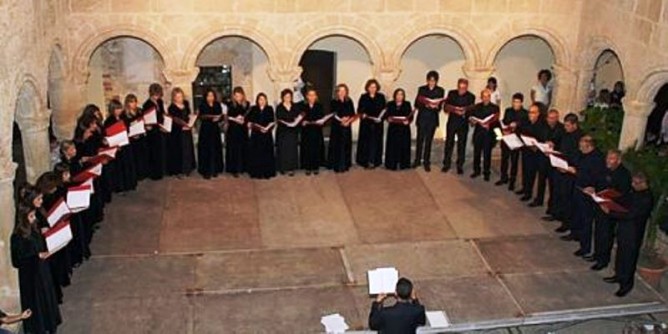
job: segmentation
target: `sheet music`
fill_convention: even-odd
[[[521,135],[520,137],[526,146],[538,146],[536,145],[540,143],[534,138],[529,136]]]
[[[536,143],[536,145],[535,146],[543,153],[547,155],[548,154],[553,153],[552,147],[547,143]]]
[[[106,136],[107,143],[110,147],[119,146],[124,146],[129,144],[129,139],[127,131],[123,131],[119,133],[111,136]]]
[[[98,155],[102,155],[107,156],[111,158],[115,158],[118,150],[118,147],[112,147],[110,148],[104,149],[99,151],[98,154]]]
[[[549,158],[550,162],[553,167],[563,169],[568,169],[569,167],[569,165],[567,161],[555,155],[551,154],[550,153]]]
[[[70,213],[69,208],[64,200],[60,199],[49,212],[47,219],[49,226],[53,226],[59,222],[63,217]]]
[[[173,121],[172,117],[165,115],[163,119],[163,123],[159,125],[163,130],[169,133],[172,131]]]
[[[71,228],[69,222],[67,222],[60,226],[55,227],[45,233],[45,239],[47,247],[48,253],[52,254],[58,251],[67,245],[71,241],[73,237]]]
[[[152,108],[144,114],[143,119],[145,125],[153,125],[158,123],[156,109]]]
[[[67,204],[71,211],[76,213],[87,209],[90,205],[91,187],[87,185],[83,186],[68,188],[67,197]]]
[[[485,124],[492,120],[495,116],[494,114],[493,114],[483,119],[478,118],[474,116],[471,116],[470,119],[471,119],[477,123],[481,124]]]
[[[450,325],[449,320],[445,312],[441,311],[426,311],[426,315],[428,322],[429,326],[433,328],[442,328],[449,327]]]
[[[130,124],[130,129],[129,127],[128,135],[129,137],[133,137],[141,135],[146,133],[144,120],[139,120]]]
[[[380,268],[368,271],[369,295],[384,294],[391,294],[395,292],[397,282],[399,278],[398,272],[396,268]]]
[[[516,134],[512,133],[501,137],[503,141],[506,145],[507,145],[509,149],[514,150],[520,148],[524,146],[524,143]]]

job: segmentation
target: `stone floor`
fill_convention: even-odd
[[[661,296],[641,282],[626,299],[614,298],[615,287],[600,281],[609,272],[593,273],[587,264],[571,255],[577,244],[563,242],[550,232],[556,225],[539,221],[542,209],[529,209],[506,190],[478,180],[438,172],[426,173],[421,170],[399,172],[355,170],[345,174],[322,173],[318,176],[280,177],[264,181],[223,177],[208,181],[195,177],[142,183],[138,192],[114,198],[101,229],[95,236],[92,259],[76,272],[72,286],[66,289],[63,333],[313,333],[321,331],[320,316],[331,313],[341,313],[353,329],[365,329],[370,300],[366,292],[366,270],[382,266],[393,266],[415,282],[421,299],[429,310],[445,310],[453,323],[513,318],[555,311],[660,301]],[[526,326],[525,332],[547,332],[555,328]],[[610,334],[607,324],[593,327]]]

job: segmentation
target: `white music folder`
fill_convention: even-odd
[[[391,294],[395,293],[396,285],[399,278],[399,274],[397,269],[392,267],[386,268],[379,268],[372,270],[368,271],[369,295],[385,294]]]
[[[441,311],[427,311],[426,314],[429,326],[432,328],[442,328],[449,327],[450,325],[449,320],[445,312]]]

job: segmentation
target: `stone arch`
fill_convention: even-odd
[[[623,72],[625,67],[624,57],[621,53],[622,50],[611,40],[605,37],[600,36],[596,36],[589,39],[586,50],[580,54],[578,63],[581,64],[583,71],[591,71],[595,66],[602,53],[609,51],[613,52],[617,57],[621,65]],[[623,73],[623,77],[627,76]]]
[[[464,29],[453,26],[427,26],[423,27],[419,26],[405,34],[398,40],[403,41],[395,48],[390,57],[389,63],[399,65],[403,56],[414,43],[425,37],[432,36],[444,36],[453,39],[460,47],[464,53],[466,60],[466,67],[471,68],[477,68],[481,63],[481,54],[478,46],[474,39]]]
[[[173,68],[176,64],[173,54],[158,33],[152,31],[145,27],[127,24],[112,26],[99,28],[90,36],[83,41],[75,53],[72,63],[72,73],[80,75],[84,82],[87,78],[89,62],[92,56],[97,49],[106,42],[118,38],[125,37],[137,39],[146,43],[154,49],[161,57],[166,68]]]
[[[517,31],[517,30],[508,28],[509,32],[503,34],[503,37],[497,39],[487,54],[484,60],[484,67],[488,67],[493,68],[497,56],[504,46],[505,46],[517,38],[526,37],[535,37],[544,41],[551,49],[554,55],[555,65],[568,68],[570,63],[570,58],[565,44],[562,39],[556,34],[546,29],[538,28],[529,28]]]
[[[382,50],[376,41],[368,35],[356,29],[352,29],[346,26],[327,26],[320,29],[315,30],[309,34],[299,39],[299,43],[291,48],[293,52],[287,68],[294,68],[299,67],[300,60],[305,51],[312,45],[318,41],[329,37],[338,36],[350,39],[360,44],[366,51],[372,66],[372,71],[374,76],[378,75],[383,67],[383,56]]]
[[[642,103],[647,103],[653,105],[655,96],[664,84],[668,83],[668,66],[664,66],[662,67],[658,67],[651,70],[644,76],[635,95],[635,100]]]
[[[14,116],[14,121],[18,124],[21,131],[30,130],[34,128],[47,128],[49,115],[44,107],[44,102],[38,88],[37,81],[32,75],[23,75],[17,80],[14,107],[15,111]]]
[[[274,44],[273,40],[258,30],[252,28],[241,26],[235,26],[229,27],[227,26],[222,29],[216,29],[214,30],[208,29],[198,34],[196,33],[192,43],[189,44],[181,64],[181,69],[187,71],[197,68],[196,64],[199,57],[203,50],[210,44],[217,40],[227,37],[238,37],[248,39],[262,49],[266,55],[269,63],[270,70],[276,67],[277,62],[280,57],[279,48]],[[193,76],[192,80],[196,79]]]
[[[57,137],[61,138],[67,135],[64,133],[59,133],[59,126],[66,124],[66,115],[63,115],[64,92],[65,76],[65,63],[62,49],[60,44],[55,44],[52,49],[49,59],[47,78],[47,104],[53,118],[54,127]]]

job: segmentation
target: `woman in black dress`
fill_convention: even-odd
[[[158,124],[151,125],[146,125],[147,135],[148,164],[149,177],[153,180],[159,180],[163,178],[166,168],[166,141],[167,135],[159,124],[163,124],[165,112],[163,98],[163,89],[160,84],[154,83],[149,86],[149,98],[144,104],[142,108],[143,112],[146,113],[155,110]]]
[[[294,171],[298,169],[299,161],[299,129],[298,125],[303,117],[300,113],[298,106],[293,103],[293,93],[291,89],[286,89],[281,92],[281,102],[276,108],[277,129],[276,134],[276,152],[278,164],[278,169],[281,174],[288,173],[289,176],[294,176]]]
[[[111,181],[110,183],[114,192],[125,192],[135,190],[137,185],[135,165],[134,164],[134,157],[131,144],[118,148],[114,159],[107,164],[107,168]],[[104,123],[105,130],[119,122],[123,122],[127,129],[129,125],[127,118],[124,114],[124,109],[120,101],[114,99],[110,101],[109,108],[109,115]]]
[[[168,142],[168,171],[170,175],[175,175],[179,177],[188,176],[195,168],[195,163],[194,146],[192,132],[189,122],[192,117],[189,102],[185,100],[183,90],[176,86],[172,91],[171,103],[168,109],[168,114],[173,118],[173,125]]]
[[[227,104],[228,109],[226,117],[225,149],[226,167],[226,171],[236,177],[241,173],[243,173],[245,168],[244,164],[246,148],[248,140],[248,131],[245,123],[245,119],[250,109],[250,105],[247,100],[243,88],[236,86],[233,90],[233,99]]]
[[[130,137],[130,145],[135,167],[137,181],[143,180],[149,176],[148,144],[146,133]],[[138,106],[138,98],[133,94],[129,94],[125,97],[124,104],[124,117],[129,128],[131,126],[136,122],[143,122],[143,112]]]
[[[354,106],[352,101],[349,97],[348,88],[346,84],[339,84],[336,89],[336,98],[331,101],[331,111],[334,115],[334,119],[332,123],[331,130],[328,153],[328,163],[329,167],[338,173],[348,171],[352,164],[352,138],[351,123],[355,114]]]
[[[319,168],[324,164],[324,148],[323,127],[328,118],[325,116],[323,107],[318,101],[317,93],[313,88],[309,88],[306,93],[306,100],[302,107],[302,112],[304,115],[302,126],[300,151],[302,163],[302,168],[306,171],[306,175],[313,173],[316,175],[319,173]]]
[[[388,103],[387,107],[386,118],[389,124],[386,142],[385,159],[385,167],[390,170],[401,170],[410,168],[411,150],[411,135],[410,124],[413,116],[410,102],[405,100],[405,91],[400,88],[394,91],[393,100]]]
[[[217,177],[222,172],[224,167],[223,162],[222,143],[220,123],[223,118],[223,112],[221,104],[217,99],[215,91],[211,90],[206,90],[204,102],[200,105],[198,117],[201,121],[198,142],[198,159],[199,157],[198,169],[199,173],[206,179],[213,177]]]
[[[273,129],[275,124],[274,111],[272,107],[268,106],[266,94],[260,92],[256,99],[256,104],[251,109],[248,115],[248,127],[251,132],[248,148],[248,164],[247,169],[251,178],[268,179],[276,175],[274,150]]]
[[[379,92],[380,86],[376,79],[371,79],[366,82],[365,89],[366,93],[361,95],[358,104],[358,113],[361,117],[356,158],[357,164],[366,168],[374,168],[382,165],[383,145],[383,139],[384,125],[382,120],[383,116],[382,113],[386,106],[386,100],[384,95]]]
[[[33,316],[23,321],[23,329],[25,333],[37,334],[48,333],[56,333],[58,326],[62,321],[55,292],[55,288],[46,260],[48,253],[45,248],[45,241],[36,224],[37,219],[34,209],[21,205],[18,210],[18,220],[10,241],[12,265],[18,270],[21,305],[22,310],[30,309]]]

